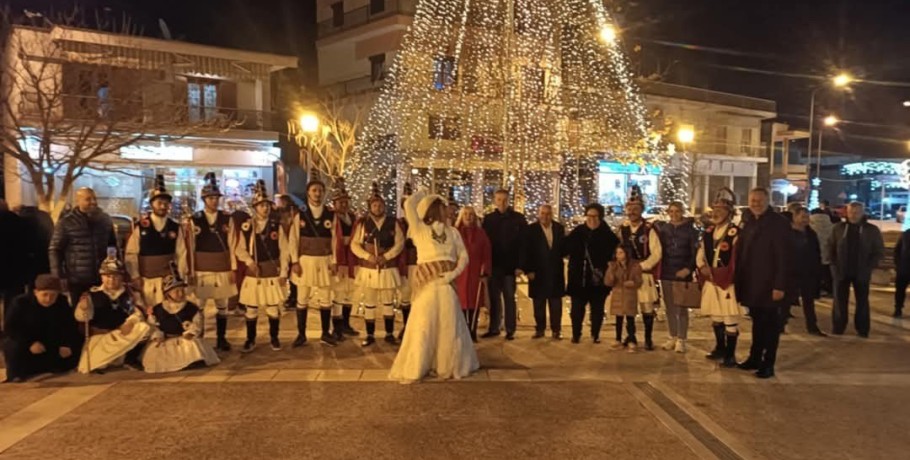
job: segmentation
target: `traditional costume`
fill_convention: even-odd
[[[294,228],[289,235],[291,257],[298,266],[300,274],[292,273],[291,277],[298,289],[297,309],[298,336],[292,345],[296,347],[306,344],[306,328],[308,308],[311,304],[316,304],[320,311],[322,333],[319,341],[333,347],[338,343],[330,332],[332,313],[332,267],[334,260],[333,236],[335,220],[333,211],[329,210],[321,203],[308,203],[300,211],[295,220]],[[325,187],[321,181],[311,180],[307,187],[308,192],[313,187]]]
[[[384,340],[392,345],[398,343],[394,334],[395,311],[394,306],[394,296],[401,283],[397,262],[398,257],[404,246],[404,235],[396,220],[385,215],[378,217],[370,213],[358,222],[352,239],[351,248],[354,254],[359,260],[360,267],[356,276],[356,284],[363,291],[365,309],[364,316],[367,336],[361,345],[368,346],[374,344],[376,309],[381,303],[386,335]],[[368,201],[368,210],[374,202],[382,202],[384,210],[384,200],[379,193],[378,186],[374,183],[373,192]]]
[[[659,277],[662,250],[659,237],[652,224],[642,220],[634,223],[627,219],[621,225],[617,233],[622,247],[624,248],[629,259],[637,261],[642,271],[642,283],[638,291],[638,304],[643,318],[645,337],[645,347],[649,350],[653,350],[653,341],[652,337],[655,317],[655,307],[659,301],[656,281]],[[639,187],[635,184],[631,189],[629,198],[625,206],[639,206],[643,211],[645,203]]]
[[[150,326],[146,323],[144,311],[136,306],[140,299],[123,282],[118,289],[106,289],[104,285],[93,287],[83,296],[75,310],[75,319],[89,327],[89,338],[78,367],[79,373],[87,373],[105,368],[109,366],[126,364],[134,368],[141,368],[140,356],[150,332]],[[116,250],[112,250],[102,263],[99,271],[101,275],[117,275],[125,278],[126,273],[123,264],[116,257]],[[122,331],[127,324],[127,334]]]
[[[185,292],[178,296],[176,300],[166,294],[180,288],[184,288],[188,285],[179,275],[176,266],[172,266],[172,275],[167,277],[164,288],[165,300],[153,307],[148,320],[153,329],[151,337],[153,342],[147,346],[143,358],[143,364],[146,372],[153,373],[176,372],[198,363],[210,366],[220,362],[215,350],[201,338],[202,318],[203,312],[196,304],[186,301]]]
[[[414,285],[413,310],[409,320],[409,327],[391,369],[390,378],[405,383],[416,382],[431,372],[444,379],[466,377],[479,368],[476,352],[453,283],[468,264],[468,255],[458,232],[444,222],[435,221],[430,224],[424,222],[427,213],[436,201],[445,202],[439,195],[429,195],[422,189],[405,201],[406,216],[410,225],[410,233],[418,252],[418,267]]]
[[[735,209],[735,194],[729,188],[724,188],[717,192],[713,208],[726,208],[729,212],[728,218],[723,223],[708,225],[703,234],[696,258],[696,263],[705,282],[702,289],[701,310],[702,314],[711,317],[716,343],[714,350],[707,357],[711,359],[723,359],[722,367],[736,367],[735,352],[739,333],[738,322],[741,315],[741,310],[736,295],[734,281],[736,266],[736,246],[738,242],[739,228],[731,222]]]
[[[360,334],[349,324],[356,290],[354,281],[357,264],[357,259],[351,249],[351,242],[357,215],[349,211],[342,213],[338,211],[339,201],[351,199],[344,188],[343,180],[339,179],[331,197],[335,217],[333,239],[335,270],[333,278],[333,289],[332,310],[334,338],[338,341],[343,340],[345,335],[356,336]]]
[[[187,230],[186,234],[190,235],[188,257],[178,258],[180,273],[189,273],[192,287],[203,311],[209,298],[216,304],[216,333],[217,337],[216,348],[228,352],[231,348],[225,337],[229,303],[230,299],[239,292],[234,282],[234,273],[237,268],[235,252],[236,243],[232,216],[225,211],[210,212],[207,208],[195,213],[187,221]],[[202,198],[223,196],[218,187],[215,174],[210,172],[205,175],[206,182],[202,190]]]
[[[405,237],[405,243],[404,248],[398,259],[399,271],[401,282],[398,293],[398,309],[401,311],[403,322],[402,328],[398,336],[399,342],[403,338],[408,322],[411,309],[412,287],[412,280],[414,280],[417,267],[417,251],[408,231],[409,228],[407,220],[404,214],[404,205],[405,201],[412,193],[411,183],[405,183],[403,193],[404,196],[401,201],[401,217],[397,220]]]
[[[160,217],[151,212],[142,215],[134,227],[126,246],[126,266],[132,279],[141,280],[143,305],[147,306],[159,304],[163,299],[163,280],[169,273],[169,262],[183,258],[187,250],[182,229],[179,223],[167,216]],[[157,175],[155,185],[150,194],[149,203],[159,200],[165,200],[170,204],[172,197],[165,188],[163,175]]]
[[[282,280],[287,278],[289,253],[288,248],[288,240],[280,223],[280,219],[273,212],[263,219],[254,208],[261,203],[271,203],[266,190],[264,181],[258,180],[252,199],[253,216],[241,225],[241,238],[236,250],[237,259],[248,267],[240,291],[240,303],[246,307],[246,320],[247,338],[242,351],[246,353],[251,352],[255,347],[257,322],[260,308],[265,309],[269,323],[270,345],[275,352],[281,349],[278,337],[280,314],[280,307],[286,295]],[[249,270],[254,267],[255,273]]]

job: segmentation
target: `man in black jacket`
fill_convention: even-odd
[[[82,336],[79,332],[71,309],[64,296],[60,296],[61,286],[60,280],[56,276],[44,274],[36,278],[35,289],[32,293],[21,295],[14,300],[8,315],[8,336],[3,345],[3,349],[7,370],[6,382],[20,382],[39,374],[47,372],[64,372],[74,369],[78,363],[82,342]]]
[[[739,365],[740,369],[757,370],[756,377],[769,378],[773,376],[782,323],[782,317],[787,306],[791,255],[793,251],[793,236],[789,221],[784,217],[772,211],[769,205],[769,192],[763,188],[755,188],[749,192],[749,207],[751,218],[744,225],[740,238],[741,244],[737,245],[737,268],[735,276],[736,293],[741,303],[748,307],[753,323],[752,331],[753,341],[748,359]]]
[[[818,327],[814,301],[816,296],[821,275],[821,251],[817,234],[809,225],[809,210],[801,206],[793,209],[791,216],[794,240],[793,275],[794,291],[801,302],[805,318],[807,331],[809,334],[823,337],[827,336]]]
[[[106,257],[108,246],[117,246],[111,218],[99,209],[94,191],[89,188],[81,188],[76,193],[76,207],[71,211],[60,218],[56,225],[48,252],[51,273],[63,280],[63,292],[69,291],[71,300],[76,301],[91,287],[100,283],[98,272],[101,263]]]
[[[848,320],[848,296],[852,285],[856,301],[854,324],[857,334],[863,338],[867,338],[870,331],[870,317],[869,294],[872,272],[878,265],[884,253],[884,245],[881,233],[878,227],[866,221],[863,204],[854,201],[847,206],[847,221],[836,224],[826,248],[830,255],[832,276],[834,281],[835,299],[832,334],[841,335],[845,332]]]
[[[895,305],[893,317],[897,318],[901,318],[906,296],[906,291],[910,283],[910,228],[902,233],[894,249],[893,257],[896,270],[896,275]]]
[[[553,210],[551,205],[541,205],[538,211],[538,221],[528,227],[525,242],[525,247],[522,253],[522,269],[527,275],[529,282],[529,296],[532,300],[536,326],[535,338],[542,338],[546,329],[547,308],[549,305],[550,325],[553,339],[561,339],[562,298],[565,292],[565,284],[563,251],[565,231],[561,224],[553,221]]]
[[[6,208],[4,203],[0,203],[0,248],[0,300],[4,305],[4,309],[0,311],[9,311],[13,299],[25,292],[25,285],[29,282],[26,278],[22,262],[27,258],[28,242],[28,232],[24,221],[16,214]]]
[[[527,222],[524,215],[513,210],[509,205],[509,192],[503,188],[495,192],[494,197],[495,210],[484,217],[483,228],[489,238],[492,249],[492,274],[489,279],[490,311],[490,322],[488,332],[482,335],[482,339],[499,336],[504,305],[505,311],[506,340],[514,340],[517,319],[516,290],[516,277],[522,273],[518,266],[522,245],[522,239],[527,226]]]

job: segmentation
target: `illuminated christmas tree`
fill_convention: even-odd
[[[455,187],[462,203],[480,204],[493,188],[506,187],[515,193],[517,208],[530,208],[545,202],[555,203],[557,199],[577,210],[582,202],[582,183],[595,180],[590,167],[581,170],[580,165],[597,164],[593,159],[606,158],[625,163],[662,164],[665,155],[658,152],[656,139],[650,137],[646,111],[618,37],[618,29],[599,0],[420,0],[413,21],[394,60],[381,93],[370,114],[346,179],[353,192],[365,197],[373,180],[381,181],[390,195],[408,180],[438,188]]]

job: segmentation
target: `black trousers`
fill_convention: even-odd
[[[494,275],[489,278],[488,286],[490,298],[490,315],[489,332],[498,333],[503,316],[503,308],[505,311],[505,329],[507,334],[512,334],[516,331],[517,317],[516,288],[516,280],[514,276],[510,275],[506,276],[498,275]]]
[[[814,286],[801,284],[799,290],[799,294],[805,319],[807,331],[811,332],[818,330],[817,318],[814,301],[815,301],[817,290]]]
[[[833,327],[832,332],[835,334],[844,334],[848,321],[848,310],[850,287],[853,287],[855,302],[854,326],[857,333],[865,335],[868,335],[870,331],[870,309],[869,300],[870,284],[868,280],[857,280],[855,277],[842,280],[835,280],[835,298],[833,314]]]
[[[752,331],[753,339],[749,359],[759,363],[761,368],[774,368],[778,349],[781,330],[786,313],[787,307],[780,302],[772,302],[765,306],[753,307],[749,309],[752,320]]]
[[[78,364],[81,350],[81,346],[74,344],[70,346],[72,354],[69,358],[63,358],[59,356],[59,345],[52,346],[46,343],[46,352],[34,356],[29,350],[31,343],[21,343],[7,339],[3,345],[3,349],[7,375],[7,379],[19,378],[26,379],[39,374],[47,372],[57,373],[69,371],[76,368]]]
[[[896,288],[895,293],[895,310],[900,312],[903,308],[905,303],[906,293],[908,286],[910,286],[910,274],[901,274],[899,273],[896,278],[895,285]]]
[[[823,265],[821,270],[818,288],[819,296],[821,291],[824,291],[829,294],[833,294],[833,280],[830,268],[830,265]]]
[[[591,333],[592,338],[599,338],[600,331],[604,320],[604,306],[609,290],[601,289],[586,289],[571,296],[571,308],[570,312],[573,338],[580,338],[585,315],[586,306],[590,303]]]
[[[549,307],[550,324],[550,328],[553,333],[557,333],[561,331],[561,326],[562,308],[561,310],[562,301],[562,297],[553,297],[551,298],[536,298],[532,299],[536,328],[536,332],[543,333],[546,329],[547,307]]]

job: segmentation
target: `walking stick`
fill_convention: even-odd
[[[479,282],[478,289],[476,297],[475,308],[474,314],[470,325],[469,326],[472,332],[476,333],[477,328],[479,324],[480,308],[481,297],[485,290],[486,281],[482,279]]]

